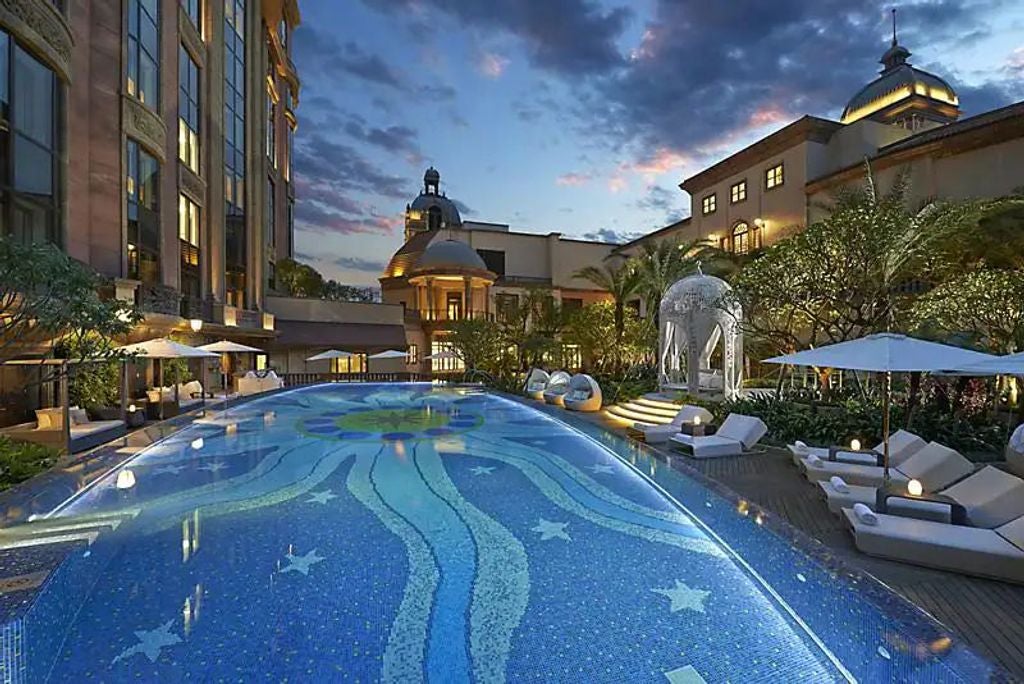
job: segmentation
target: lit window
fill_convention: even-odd
[[[243,306],[245,301],[246,267],[249,249],[247,237],[245,210],[245,171],[246,167],[245,116],[247,95],[244,75],[246,71],[246,52],[244,23],[246,0],[224,0],[224,153],[225,209],[225,265],[226,303],[236,306]]]
[[[746,222],[741,221],[735,224],[729,237],[729,249],[735,254],[741,255],[748,254],[750,251],[761,248],[761,230],[757,226],[752,227]]]
[[[733,204],[745,201],[747,196],[747,187],[746,180],[742,180],[732,185],[730,189],[730,202]]]
[[[406,360],[407,364],[414,364],[418,363],[418,348],[417,344],[410,344],[408,348]]]
[[[702,199],[702,214],[707,215],[715,212],[717,208],[717,196],[715,192],[710,195],[706,196]]]
[[[199,247],[199,207],[187,197],[183,194],[179,196],[179,236],[180,240],[194,247]]]
[[[198,66],[184,46],[179,46],[179,137],[178,144],[179,158],[196,174],[200,173],[199,156],[200,95],[199,72]]]
[[[128,24],[127,41],[127,89],[128,93],[153,109],[158,109],[159,63],[159,28],[158,21],[159,13],[157,0],[128,0],[127,5]]]
[[[126,192],[128,277],[149,284],[160,282],[160,225],[156,191],[159,186],[159,164],[156,159],[144,151],[136,141],[129,139],[126,145],[127,170],[126,177]]]
[[[277,168],[278,164],[276,145],[276,104],[272,87],[268,81],[266,100],[266,153],[274,168]]]
[[[783,164],[780,163],[766,170],[765,185],[766,189],[771,189],[783,185],[784,181],[784,173]]]

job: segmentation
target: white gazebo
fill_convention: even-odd
[[[684,389],[692,393],[703,391],[722,392],[726,398],[735,398],[741,389],[743,362],[742,333],[740,327],[742,320],[742,308],[728,296],[732,289],[723,279],[703,274],[699,267],[697,273],[679,280],[668,289],[660,304],[659,357],[659,383],[663,388]],[[711,369],[712,357],[721,342],[721,369]]]

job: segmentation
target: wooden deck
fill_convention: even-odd
[[[799,475],[786,450],[769,449],[767,453],[734,458],[703,460],[686,459],[687,464],[746,498],[774,512],[792,525],[829,546],[849,563],[869,573],[923,609],[960,636],[978,652],[1003,666],[1016,677],[1024,681],[1024,586],[976,578],[869,557],[856,550],[851,534],[842,527],[839,518],[830,514],[818,491]]]

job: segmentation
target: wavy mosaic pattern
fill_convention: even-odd
[[[60,676],[110,681],[192,676],[234,678],[254,676],[333,681],[341,676],[390,682],[503,682],[551,666],[552,677],[591,681],[664,681],[666,673],[687,668],[740,681],[792,666],[811,676],[790,681],[828,681],[834,674],[803,637],[688,516],[670,505],[611,452],[525,407],[482,394],[465,394],[420,386],[333,386],[308,388],[265,399],[213,416],[136,456],[129,465],[139,484],[128,492],[115,489],[112,475],[61,511],[68,518],[102,511],[141,510],[137,518],[102,543],[122,545],[123,562],[109,568],[86,598],[56,664]],[[754,665],[715,655],[715,641],[742,643],[756,632]],[[654,586],[633,567],[661,568]],[[707,658],[678,655],[698,641]],[[651,646],[649,634],[678,635]],[[185,597],[185,609],[173,606],[174,591]],[[256,609],[267,612],[263,621],[247,619]],[[632,628],[615,632],[619,618]]]

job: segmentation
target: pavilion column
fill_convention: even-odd
[[[463,318],[472,318],[472,279],[468,276],[464,276],[464,307]]]
[[[427,298],[428,320],[433,320],[435,315],[435,310],[434,306],[435,300],[435,295],[433,287],[433,282],[431,278],[426,278],[425,283]]]
[[[484,292],[484,309],[485,315],[489,320],[491,309],[490,303],[491,297],[491,285],[485,283],[483,294]]]

